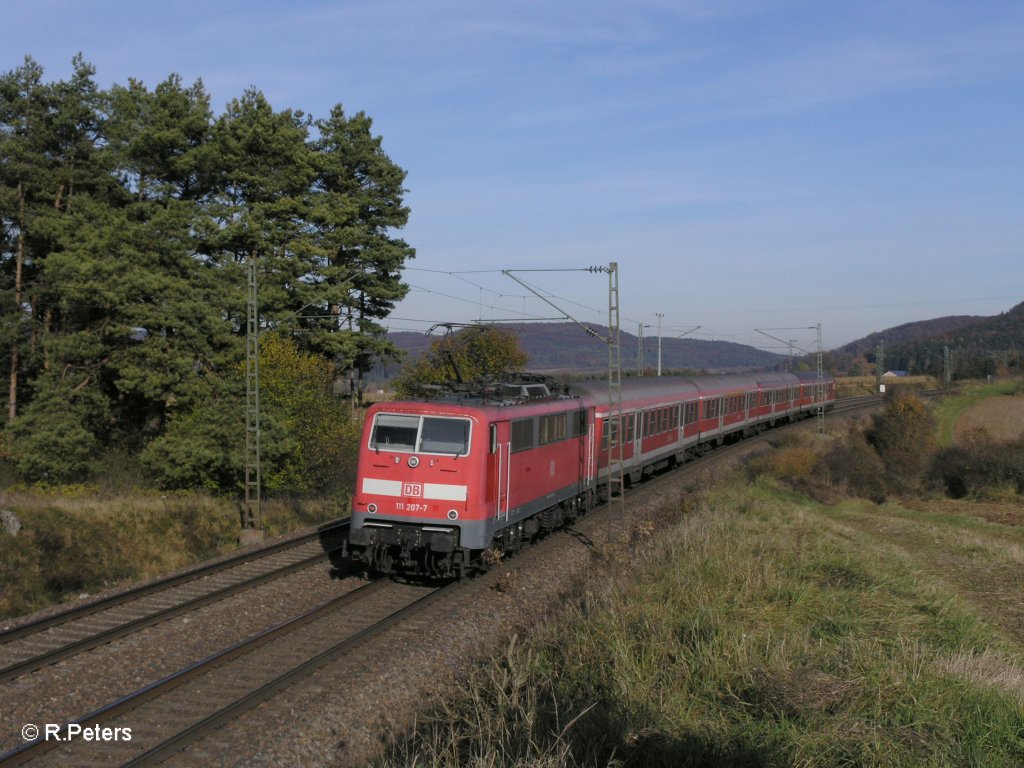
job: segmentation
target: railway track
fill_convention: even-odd
[[[38,764],[73,765],[155,765],[269,698],[287,686],[439,600],[461,585],[429,586],[376,580],[268,629],[129,694],[68,724],[48,738],[42,737],[0,756],[3,765]],[[108,741],[86,740],[81,734],[109,728],[106,733],[118,735]]]
[[[201,607],[319,563],[341,544],[347,531],[347,521],[339,521],[314,532],[135,588],[0,632],[0,681],[7,681]]]

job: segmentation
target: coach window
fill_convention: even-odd
[[[618,446],[619,423],[619,419],[626,421],[627,416],[623,415],[617,419],[613,420],[609,423],[609,418],[602,419],[602,433],[601,450],[606,452],[609,448],[609,435],[611,438],[611,446],[614,447]]]
[[[696,422],[698,417],[698,401],[692,401],[685,404],[684,421],[684,425],[690,425]]]

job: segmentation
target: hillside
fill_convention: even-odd
[[[575,323],[521,323],[501,326],[517,335],[521,346],[529,356],[528,367],[530,371],[587,373],[604,371],[608,363],[608,347],[602,339],[589,335]],[[731,371],[770,368],[785,360],[784,356],[725,341],[685,339],[662,339],[662,371],[681,370]],[[433,338],[421,334],[401,332],[389,334],[387,338],[408,354],[406,360],[414,359],[426,352]],[[620,339],[622,366],[627,371],[637,369],[639,352],[638,336],[622,331]],[[657,366],[657,338],[644,337],[644,367],[653,371]],[[606,327],[593,326],[595,332],[601,336],[607,333]]]
[[[886,330],[870,334],[865,337],[842,346],[832,352],[836,355],[848,355],[852,357],[874,353],[880,342],[884,341],[886,346],[904,345],[953,334],[974,324],[991,319],[983,316],[950,316],[914,322],[896,326]]]
[[[884,343],[883,367],[887,370],[902,370],[914,375],[943,376],[944,348],[950,348],[953,378],[983,378],[989,375],[1015,374],[1020,372],[1020,352],[1024,345],[1024,302],[997,316],[949,316],[905,324],[874,333],[828,352],[826,356],[826,367],[834,371],[859,375],[873,373],[879,343]]]

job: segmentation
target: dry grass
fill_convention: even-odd
[[[91,594],[134,580],[152,578],[237,549],[241,510],[235,500],[196,493],[102,495],[87,487],[77,486],[46,490],[26,488],[5,491],[0,497],[0,508],[14,512],[22,528],[14,536],[0,529],[0,618],[18,616],[70,598]],[[263,505],[264,528],[272,537],[345,515],[344,498],[304,500],[266,500]]]
[[[761,478],[750,486],[735,476],[686,505],[692,512],[633,556],[628,570],[605,560],[560,618],[474,676],[431,720],[398,739],[380,765],[506,766],[708,766],[963,765],[1016,766],[1024,762],[1020,685],[1024,645],[984,618],[968,589],[961,591],[926,567],[936,555],[928,540],[941,539],[946,545],[976,548],[979,562],[991,553],[1004,562],[1011,554],[977,529],[987,523],[962,518],[906,521],[905,509],[852,502],[826,509]],[[912,529],[920,547],[905,539]]]
[[[877,380],[875,376],[839,376],[835,378],[837,394],[838,397],[854,397],[877,393]],[[882,380],[888,389],[892,385],[908,386],[925,389],[935,389],[939,386],[937,378],[930,376],[907,376],[898,378],[889,377]]]

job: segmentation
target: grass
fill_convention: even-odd
[[[86,485],[45,489],[25,488],[1,493],[0,507],[14,511],[22,527],[15,536],[0,529],[0,619],[21,615],[84,594],[94,593],[130,581],[156,577],[239,548],[240,511],[235,500],[198,493],[144,493],[105,495]],[[263,500],[264,529],[272,537],[344,515],[345,506],[341,498],[309,501]]]
[[[851,501],[824,508],[763,478],[749,485],[737,477],[700,498],[694,510],[635,557],[630,568],[611,569],[582,589],[563,615],[477,674],[460,697],[447,701],[433,717],[394,744],[378,765],[516,766],[739,766],[935,766],[958,765],[1017,766],[1024,763],[1024,638],[989,615],[979,588],[1004,568],[1006,589],[1020,570],[1021,535],[1001,536],[994,523]],[[993,562],[972,576],[967,562]],[[938,553],[955,553],[943,562]]]
[[[932,408],[937,424],[939,445],[949,446],[954,443],[956,421],[962,413],[972,406],[990,397],[1002,395],[1013,395],[1019,393],[1024,385],[1020,380],[1011,380],[992,383],[971,383],[959,386],[954,394],[939,399]]]

